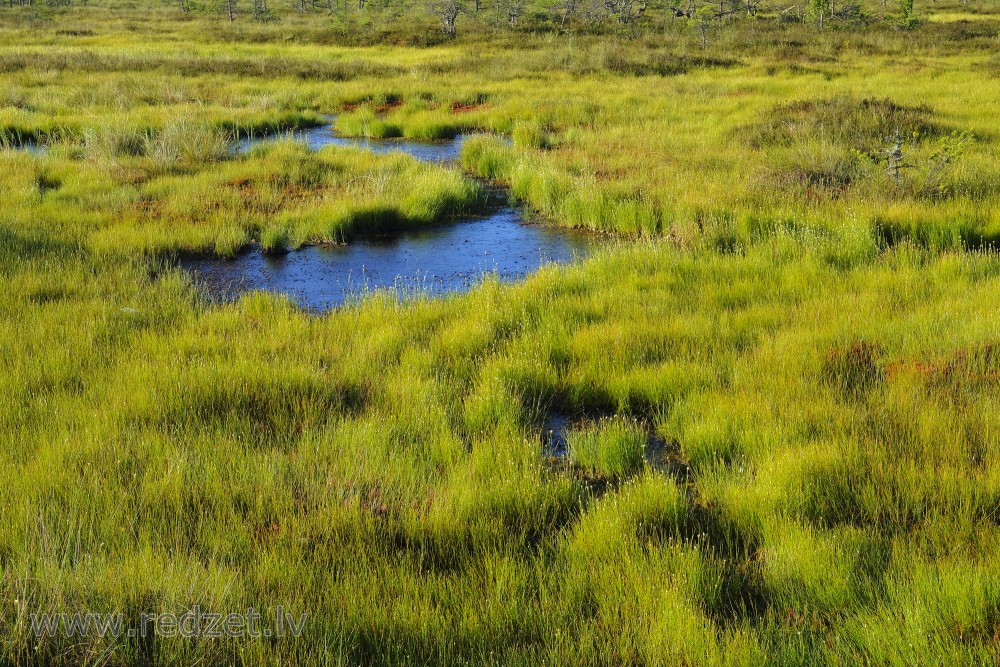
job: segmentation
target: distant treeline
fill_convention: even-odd
[[[704,48],[724,31],[741,30],[750,32],[776,27],[803,26],[817,31],[869,29],[876,26],[911,31],[933,12],[955,8],[971,15],[983,10],[974,0],[733,0],[172,0],[148,5],[149,13],[175,12],[191,17],[215,17],[222,21],[267,24],[311,18],[347,30],[363,31],[372,43],[382,40],[411,42],[416,33],[437,32],[439,39],[456,37],[459,32],[507,31],[545,33],[614,34],[633,37],[666,29],[682,29],[694,35]],[[144,10],[140,4],[85,0],[0,0],[0,8],[31,7],[31,19],[51,19],[70,8],[87,8],[92,11],[131,12]],[[995,20],[976,21],[992,36],[998,34]]]

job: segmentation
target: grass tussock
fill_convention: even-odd
[[[780,145],[786,146],[811,140],[824,139],[861,150],[874,144],[886,143],[897,131],[908,140],[937,136],[943,131],[935,122],[933,110],[928,105],[908,106],[899,104],[888,98],[866,98],[859,100],[849,96],[839,96],[831,98],[801,101],[783,104],[769,110],[757,124],[742,131],[742,135],[756,148]]]
[[[645,448],[648,437],[643,428],[636,422],[626,420],[612,419],[598,422],[593,426],[569,432],[566,437],[571,458],[575,465],[588,472],[613,477],[621,477],[631,474],[642,467]]]

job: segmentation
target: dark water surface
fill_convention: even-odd
[[[453,162],[458,160],[463,141],[470,135],[460,135],[452,140],[431,142],[400,139],[374,139],[339,137],[334,134],[332,124],[319,127],[277,135],[269,135],[242,139],[234,144],[233,149],[235,153],[242,153],[250,150],[255,146],[272,141],[278,138],[288,138],[303,142],[311,149],[317,150],[325,146],[335,146],[360,148],[381,154],[397,151],[404,152],[424,162]]]
[[[591,236],[522,223],[518,212],[508,207],[490,216],[388,237],[361,239],[344,246],[309,247],[276,258],[255,251],[234,260],[202,259],[185,261],[182,266],[194,272],[210,294],[228,298],[248,290],[265,290],[289,294],[303,308],[325,311],[377,289],[392,290],[404,297],[420,294],[438,295],[469,290],[488,273],[505,282],[516,281],[549,262],[569,262],[588,253],[596,239]]]
[[[4,149],[11,150],[23,151],[29,154],[40,156],[45,154],[48,152],[48,148],[45,144],[40,144],[33,140],[29,140],[21,143],[7,144],[0,145],[0,150]]]
[[[526,223],[520,210],[506,206],[491,215],[458,221],[454,224],[374,238],[360,238],[347,245],[310,247],[274,258],[255,251],[231,260],[211,258],[182,261],[214,300],[228,300],[246,291],[259,290],[288,294],[303,308],[321,311],[355,300],[374,290],[392,290],[404,298],[421,294],[437,295],[467,291],[489,274],[506,283],[517,280],[552,262],[567,263],[587,255],[598,240],[583,233]],[[399,150],[423,161],[449,163],[457,160],[464,136],[444,142],[342,138],[334,135],[330,125],[287,135],[316,149],[328,145],[360,147],[379,154]],[[244,139],[233,146],[234,152],[244,152],[275,137]]]

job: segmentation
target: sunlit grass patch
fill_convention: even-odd
[[[598,421],[594,425],[568,431],[566,436],[571,459],[575,464],[588,472],[619,477],[630,474],[641,468],[648,435],[638,422],[622,418],[613,418]]]
[[[394,138],[404,136],[401,128],[394,124],[382,119],[372,107],[364,105],[354,111],[338,115],[334,125],[335,131],[344,136],[361,137],[376,139]]]
[[[802,101],[782,104],[765,112],[759,122],[740,131],[756,148],[772,145],[786,145],[820,139],[859,149],[884,143],[897,132],[907,141],[941,134],[942,129],[934,122],[935,114],[929,106],[904,106],[890,99],[867,98],[859,100],[848,96],[838,96],[833,98]]]

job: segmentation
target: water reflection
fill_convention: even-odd
[[[464,220],[454,224],[375,238],[359,239],[345,246],[306,248],[278,258],[252,252],[233,260],[211,258],[183,261],[183,266],[194,273],[212,299],[225,301],[251,289],[289,294],[303,308],[320,311],[342,305],[375,290],[392,290],[404,297],[420,294],[436,295],[469,290],[488,273],[507,283],[522,278],[549,262],[569,262],[588,254],[596,239],[580,232],[526,224],[520,211],[507,206],[492,215]],[[397,139],[380,140],[337,137],[329,125],[281,136],[304,142],[313,150],[330,145],[362,148],[375,153],[404,152],[424,162],[457,162],[463,141],[470,135],[462,135],[451,141],[425,142]],[[234,153],[244,153],[276,136],[243,139],[232,146]]]
[[[217,300],[229,299],[249,290],[263,290],[288,294],[302,307],[318,311],[336,307],[378,289],[393,290],[405,298],[418,293],[436,295],[471,289],[486,274],[495,275],[500,281],[509,282],[522,278],[548,262],[569,262],[588,253],[595,242],[594,237],[581,233],[523,224],[518,211],[507,208],[487,217],[440,227],[386,237],[362,239],[345,246],[308,248],[280,257],[270,257],[255,251],[234,260],[206,259],[188,260],[183,263]]]

